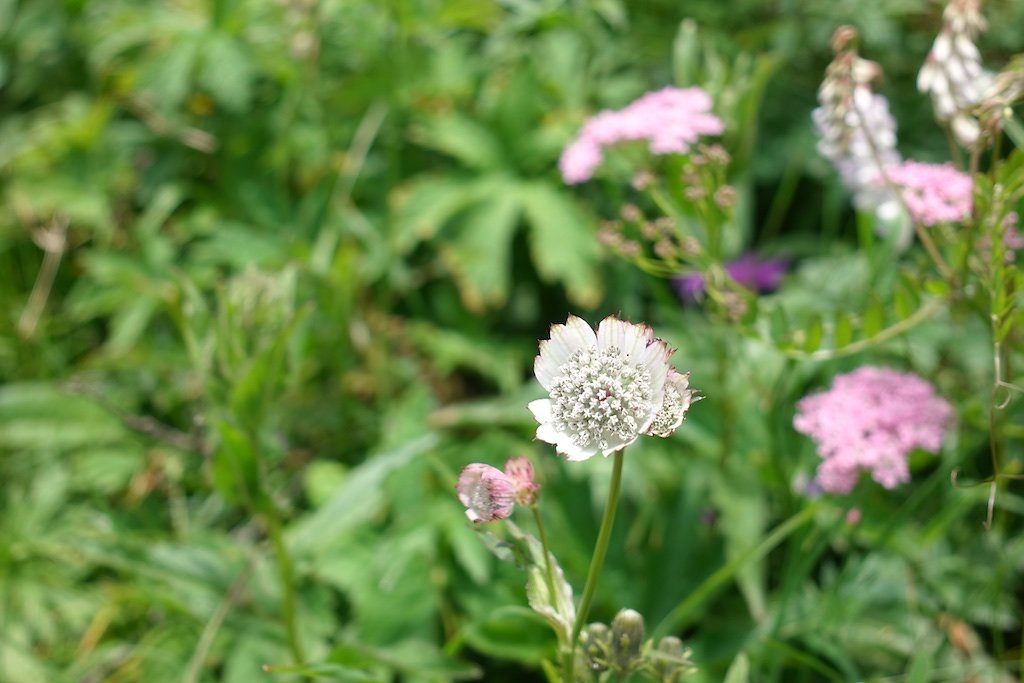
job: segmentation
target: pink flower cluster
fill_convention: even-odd
[[[893,183],[901,188],[903,199],[913,219],[919,223],[930,226],[940,222],[962,222],[969,219],[972,209],[973,181],[969,175],[959,171],[951,164],[933,164],[911,161],[906,162],[886,168],[886,174]]]
[[[936,395],[932,386],[917,375],[885,368],[866,366],[847,374],[837,376],[829,390],[808,396],[798,402],[794,427],[817,442],[818,452],[823,460],[816,473],[816,484],[826,492],[844,494],[850,492],[856,483],[861,469],[870,472],[873,479],[888,490],[909,480],[907,457],[911,451],[918,448],[934,452],[938,450],[953,416],[953,410],[949,403]]]
[[[650,152],[657,155],[686,153],[700,135],[720,135],[725,129],[721,120],[710,112],[712,101],[705,91],[697,87],[683,89],[668,87],[647,93],[620,111],[603,111],[586,121],[578,137],[565,148],[558,163],[565,183],[578,184],[589,180],[603,160],[603,148],[620,142],[648,140]]]
[[[532,466],[527,458],[520,457],[507,460],[504,472],[489,465],[478,463],[467,465],[461,473],[456,488],[459,500],[466,508],[466,516],[475,523],[488,522],[506,518],[511,514],[515,504],[530,505],[536,502],[540,486],[534,482],[534,474]]]

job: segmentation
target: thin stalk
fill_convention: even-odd
[[[550,558],[550,552],[547,537],[537,505],[535,504],[530,506],[538,532],[544,555],[545,570],[549,593],[551,599],[553,603],[556,599],[554,576]]]
[[[675,630],[692,611],[743,568],[749,562],[761,559],[790,535],[813,517],[819,507],[812,503],[775,528],[762,542],[723,566],[709,577],[667,615],[653,632],[656,639]]]
[[[581,631],[588,615],[609,543],[615,515],[620,488],[623,463],[623,449],[614,452],[614,462],[611,482],[601,525],[591,561],[580,605],[574,623],[564,667],[566,674],[563,683],[573,683],[576,645]]]
[[[291,559],[284,542],[280,521],[271,502],[266,512],[266,520],[269,537],[274,548],[275,556],[283,593],[282,615],[284,622],[288,644],[294,663],[298,665],[305,663],[305,658],[298,635],[296,616],[296,598],[294,576]]]

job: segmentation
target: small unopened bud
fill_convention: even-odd
[[[617,614],[612,622],[611,643],[612,659],[616,668],[622,671],[629,671],[642,665],[641,650],[644,642],[645,630],[643,617],[636,611],[629,609],[623,609]]]
[[[654,180],[653,174],[649,171],[645,170],[641,170],[635,174],[632,180],[632,187],[638,191],[644,191],[651,185]]]
[[[688,200],[696,202],[704,199],[707,195],[707,191],[704,187],[698,186],[689,186],[684,191],[684,195]]]
[[[521,456],[507,461],[504,470],[505,475],[512,483],[515,491],[514,497],[517,504],[529,506],[536,503],[540,486],[534,482],[534,471],[532,465],[526,457]]]
[[[641,210],[634,204],[629,203],[622,206],[620,213],[622,219],[628,222],[639,222],[643,217]]]
[[[603,671],[607,669],[610,658],[611,638],[608,627],[601,623],[592,623],[587,626],[582,635],[582,651],[586,659],[588,667],[593,671]]]
[[[652,656],[655,679],[660,683],[678,683],[684,675],[694,669],[689,657],[689,651],[677,637],[667,636],[660,640],[656,651]]]
[[[657,256],[662,259],[667,260],[674,258],[677,253],[676,245],[668,239],[661,239],[654,244],[654,251]]]
[[[737,196],[735,188],[729,185],[725,185],[718,188],[714,194],[714,200],[719,207],[724,209],[731,207],[735,204]]]

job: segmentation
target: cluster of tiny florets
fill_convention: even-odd
[[[559,161],[559,166],[566,184],[577,184],[589,180],[603,161],[603,149],[621,142],[647,141],[650,150],[654,155],[685,154],[701,135],[720,135],[724,129],[722,121],[711,112],[712,101],[706,92],[696,86],[684,89],[668,87],[646,94],[621,110],[614,111],[606,110],[587,120],[579,134],[564,150]]]
[[[936,395],[933,387],[917,375],[884,368],[867,366],[847,374],[837,376],[829,390],[803,398],[797,405],[794,427],[816,441],[822,461],[816,476],[816,483],[822,490],[832,493],[850,493],[861,471],[868,471],[874,480],[888,489],[910,480],[907,456],[914,448],[937,452],[953,417],[953,409],[949,403]]]
[[[652,393],[652,385],[650,372],[634,364],[617,349],[586,348],[575,352],[563,366],[561,374],[556,378],[550,391],[553,421],[557,430],[570,435],[576,446],[588,447],[594,444],[601,449],[608,448],[610,441],[629,441],[636,436],[650,408]]]
[[[933,164],[911,161],[886,169],[889,181],[900,188],[905,206],[914,220],[926,226],[932,226],[940,222],[963,222],[970,218],[972,207],[973,183],[971,176],[958,170],[951,164]]]
[[[664,401],[661,408],[657,414],[648,431],[651,434],[660,436],[670,434],[675,427],[677,419],[689,406],[690,400],[684,401],[678,390],[666,384]]]

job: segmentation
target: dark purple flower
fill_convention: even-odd
[[[759,293],[765,293],[773,291],[777,288],[788,267],[788,261],[781,259],[762,259],[752,254],[747,254],[725,265],[726,273],[736,282],[746,288]],[[704,277],[697,272],[674,279],[673,283],[680,298],[685,301],[697,301],[704,291]]]

